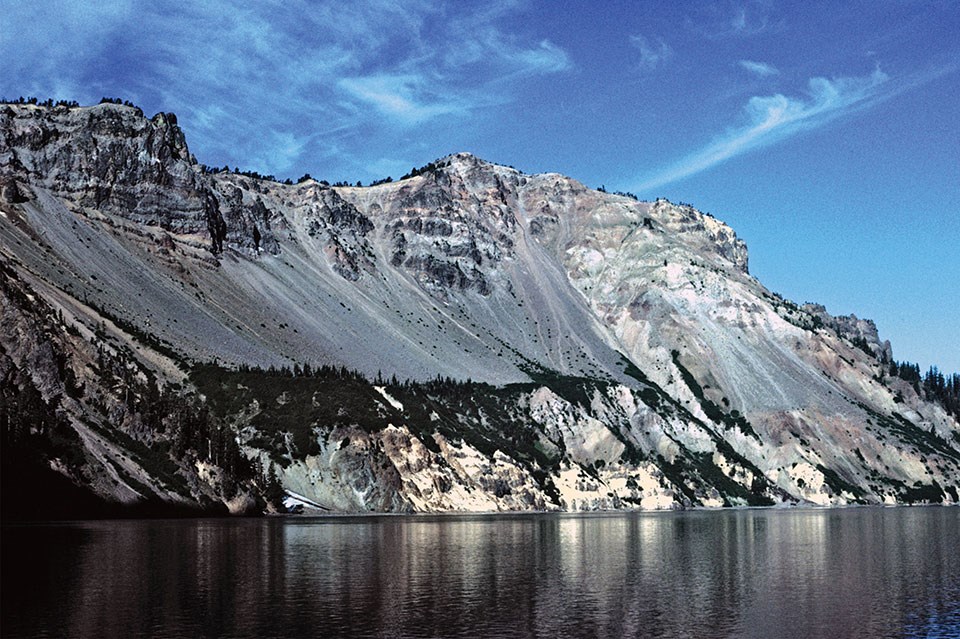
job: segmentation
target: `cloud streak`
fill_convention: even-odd
[[[185,4],[164,0],[140,6],[130,0],[111,0],[85,4],[64,0],[16,4],[5,16],[9,30],[18,32],[18,38],[0,38],[0,58],[8,61],[0,78],[0,95],[28,94],[94,103],[104,96],[118,96],[136,102],[148,110],[175,110],[202,162],[243,166],[278,175],[305,168],[309,157],[328,157],[327,148],[358,146],[376,130],[386,139],[394,132],[463,121],[481,109],[511,101],[524,78],[560,73],[573,67],[567,52],[554,43],[508,23],[522,7],[505,3],[450,9],[438,3],[416,0],[369,0],[348,4],[299,0],[246,3],[239,0],[214,0]],[[363,166],[346,166],[353,174]]]
[[[896,93],[896,88],[890,86],[888,76],[878,69],[869,75],[862,77],[827,79],[815,78],[809,80],[806,97],[792,98],[781,94],[751,97],[744,108],[745,124],[730,129],[702,148],[661,170],[639,180],[633,189],[642,192],[689,177],[749,151],[771,145],[805,131],[819,127],[843,115],[869,106]]]
[[[404,126],[414,125],[438,116],[467,112],[474,104],[469,102],[461,105],[455,97],[432,95],[427,85],[428,81],[421,75],[415,74],[391,75],[387,73],[369,76],[343,79],[337,83],[346,93],[372,106],[383,115]]]
[[[757,16],[749,15],[746,7],[740,7],[732,18],[729,23],[729,33],[733,35],[742,36],[749,36],[756,35],[765,31],[769,25],[766,16],[762,15]]]
[[[656,43],[652,43],[645,37],[641,35],[633,35],[630,39],[631,44],[640,51],[639,65],[641,69],[648,70],[652,70],[664,64],[673,56],[673,49],[662,40],[658,38]]]
[[[766,63],[748,60],[741,60],[737,63],[740,67],[758,76],[765,77],[779,74],[779,70],[772,66]]]

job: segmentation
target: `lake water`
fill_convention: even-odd
[[[960,508],[860,508],[829,510],[760,510],[592,515],[409,516],[219,520],[110,521],[7,525],[2,528],[2,635],[12,637],[675,637],[960,637]]]

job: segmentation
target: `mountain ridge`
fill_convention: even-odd
[[[286,384],[300,388],[293,367],[354,369],[370,380],[398,379],[389,383],[357,382],[354,397],[364,429],[310,403],[300,406],[309,428],[280,415],[285,402],[307,401],[296,394],[267,397],[233,389],[247,404],[222,397],[215,418],[236,431],[244,454],[260,463],[260,473],[248,472],[248,493],[262,492],[272,467],[288,490],[336,510],[668,507],[763,502],[880,503],[906,501],[918,482],[941,500],[956,501],[958,421],[886,370],[893,353],[869,321],[831,316],[819,305],[799,306],[772,293],[749,274],[746,246],[727,225],[690,207],[596,191],[556,173],[530,175],[459,152],[439,159],[408,179],[365,187],[329,186],[308,178],[295,185],[204,169],[191,154],[174,115],[150,117],[129,106],[51,107],[12,104],[0,107],[3,253],[19,283],[64,318],[57,331],[71,327],[111,347],[138,374],[199,394],[200,404],[224,392],[206,375],[199,383],[195,366],[217,363],[225,380],[239,370],[290,369]],[[25,363],[10,344],[3,344],[7,379]],[[196,480],[208,455],[190,465],[171,454],[180,474]],[[393,407],[388,397],[436,406],[431,414]],[[470,393],[491,393],[498,388],[510,410],[502,411]],[[190,495],[235,499],[197,481]],[[325,378],[301,375],[317,387],[333,393]],[[365,487],[359,496],[338,478],[347,476]],[[466,397],[462,415],[451,407],[452,395]],[[81,422],[89,405],[65,411]],[[391,471],[372,465],[381,450]],[[512,444],[528,451],[527,457],[511,457]],[[429,392],[438,377],[450,383]]]

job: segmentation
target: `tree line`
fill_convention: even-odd
[[[289,186],[302,183],[314,179],[308,172],[295,181],[290,178],[281,179],[272,174],[264,174],[251,170],[242,170],[237,166],[231,170],[227,164],[222,167],[212,167],[205,164],[199,164],[202,174],[232,173],[254,179],[272,182]],[[55,101],[51,98],[40,100],[37,96],[22,97],[15,99],[0,98],[0,104],[28,104],[50,108],[57,107],[79,108],[81,104],[74,100],[59,100]],[[433,172],[441,167],[440,162],[432,162],[422,167],[414,168],[399,179],[403,180]],[[102,97],[99,104],[113,104],[125,106],[136,109],[142,114],[142,109],[129,100],[113,97]],[[359,180],[354,183],[346,181],[338,181],[332,184],[335,187],[364,187],[363,181]],[[391,176],[369,182],[369,186],[374,186],[390,183],[394,181]],[[326,186],[332,186],[328,180],[316,180],[320,184]]]
[[[932,366],[922,375],[920,367],[917,363],[891,361],[888,373],[892,376],[896,376],[910,383],[916,392],[928,400],[940,403],[948,413],[960,418],[960,374],[956,373],[946,375],[936,366]]]
[[[0,265],[0,300],[30,319],[32,329],[44,337],[45,348],[35,350],[29,365],[12,359],[0,348],[0,358],[8,365],[0,367],[0,452],[5,466],[23,462],[34,468],[48,468],[54,459],[74,477],[84,477],[88,465],[97,463],[93,457],[88,457],[73,421],[78,420],[126,452],[151,475],[185,495],[191,494],[177,466],[188,469],[198,462],[208,462],[221,468],[219,492],[227,499],[235,495],[241,484],[256,488],[267,500],[280,494],[275,473],[243,454],[232,427],[212,414],[201,397],[174,384],[164,384],[123,346],[109,346],[102,322],[86,340],[76,327],[38,298],[13,270]],[[153,497],[134,478],[129,485],[149,499]],[[32,370],[44,371],[40,378],[32,374]],[[82,370],[90,370],[88,375],[77,374]]]
[[[27,104],[45,107],[49,108],[58,107],[76,108],[80,106],[77,101],[73,101],[61,100],[55,101],[51,98],[42,101],[35,96],[26,97],[21,96],[15,100],[4,98],[0,98],[0,103],[5,104],[18,104],[22,105]]]

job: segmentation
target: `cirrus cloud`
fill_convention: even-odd
[[[806,97],[788,97],[782,94],[751,97],[744,108],[745,124],[731,128],[700,149],[659,171],[639,180],[634,189],[641,192],[691,176],[748,151],[770,145],[807,130],[821,126],[853,110],[864,108],[896,93],[896,87],[888,87],[888,76],[878,69],[871,74],[861,77],[826,79],[821,77],[809,79]]]
[[[651,70],[661,66],[673,56],[673,49],[659,37],[656,42],[652,42],[642,35],[633,35],[630,39],[631,44],[639,50],[639,65],[642,69]]]
[[[213,0],[187,4],[166,0],[140,5],[132,0],[105,0],[98,4],[53,0],[42,3],[14,3],[5,14],[5,34],[0,36],[0,58],[6,61],[0,79],[0,96],[34,95],[94,103],[104,96],[122,96],[150,110],[174,111],[205,163],[247,166],[255,161],[257,170],[278,175],[305,168],[311,157],[327,157],[329,149],[354,146],[373,129],[385,134],[459,120],[488,107],[512,101],[524,78],[560,73],[572,67],[568,53],[556,44],[510,22],[523,5],[507,3],[452,8],[423,0],[368,0],[346,4],[327,1],[296,0],[249,3],[238,0]]]
[[[748,60],[741,60],[737,63],[740,67],[752,73],[762,77],[770,76],[779,74],[779,70],[772,66],[766,63]]]

